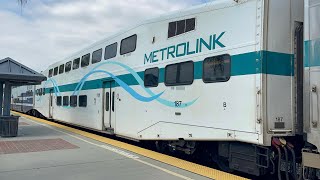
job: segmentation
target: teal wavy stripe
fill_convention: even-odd
[[[96,71],[91,71],[83,78],[82,79],[79,84],[82,84],[78,90],[79,91],[75,91],[74,94],[77,92],[81,91],[81,87],[87,78],[93,74],[98,73],[103,73],[109,76],[114,80],[125,90],[132,96],[136,99],[143,102],[149,102],[154,100],[160,97],[163,93],[164,92],[157,94],[152,95],[154,96],[149,97],[145,97],[141,95],[136,92],[129,86],[120,79],[115,76],[111,73],[103,70],[94,70]]]
[[[157,94],[153,93],[150,89],[144,87],[144,83],[140,76],[131,68],[128,66],[118,62],[113,61],[109,61],[107,62],[101,63],[96,66],[87,74],[80,80],[73,92],[73,95],[79,95],[79,94],[87,80],[92,74],[101,73],[103,73],[107,75],[117,82],[118,85],[128,92],[131,96],[140,101],[145,102],[150,102],[154,100],[156,100],[162,104],[166,106],[180,108],[184,108],[189,106],[196,102],[198,98],[194,100],[189,102],[183,103],[182,102],[180,106],[176,106],[175,102],[160,98],[160,97],[164,92]],[[119,78],[111,73],[104,70],[95,70],[104,65],[109,65],[107,64],[112,64],[117,65],[122,67],[129,72],[130,72],[137,82],[139,83],[140,87],[150,95],[150,97],[146,97],[139,94],[135,91],[127,84],[124,82]],[[50,82],[52,83],[55,93],[56,96],[60,96],[60,92],[59,87],[56,82],[53,78],[49,78],[44,85],[44,88],[46,88],[47,83]],[[64,106],[62,107],[70,108],[70,106]]]

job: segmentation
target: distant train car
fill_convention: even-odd
[[[21,87],[16,88],[18,87],[13,88],[12,95],[11,108],[17,111],[23,112],[25,113],[33,109],[34,109],[34,94],[35,86],[19,86]]]
[[[139,141],[154,141],[159,151],[170,150],[193,154],[203,147],[207,155],[224,170],[231,171],[235,170],[259,176],[277,170],[280,178],[283,170],[287,179],[290,173],[296,178],[298,164],[295,153],[300,151],[304,143],[303,137],[303,0],[222,0],[211,2],[186,10],[176,12],[149,20],[96,43],[48,67],[43,73],[49,79],[35,88],[34,106],[28,113],[38,116],[42,115],[48,118]],[[22,93],[24,90],[19,87],[13,90]]]

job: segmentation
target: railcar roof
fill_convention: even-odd
[[[214,0],[200,5],[195,6],[181,10],[179,10],[168,13],[152,18],[145,20],[130,27],[122,30],[94,43],[74,53],[67,57],[62,60],[52,64],[48,67],[53,67],[61,64],[61,62],[65,62],[73,60],[72,58],[76,56],[79,56],[80,53],[87,50],[99,45],[104,42],[112,39],[140,26],[157,22],[165,21],[165,20],[177,18],[181,18],[181,17],[199,13],[209,11],[230,7],[236,4],[246,2],[251,0],[236,0],[239,1],[233,0]]]

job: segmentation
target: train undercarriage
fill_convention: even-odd
[[[226,172],[232,172],[236,171],[256,176],[272,175],[279,180],[287,180],[292,179],[296,180],[303,179],[320,179],[320,171],[310,167],[303,167],[302,162],[302,150],[306,152],[315,152],[315,147],[310,144],[305,144],[302,136],[295,136],[297,137],[281,138],[273,138],[271,147],[260,146],[246,143],[238,142],[192,142],[181,139],[177,141],[156,141],[155,144],[157,150],[162,153],[168,152],[173,153],[178,152],[188,154],[186,155],[202,156],[202,158],[208,158],[216,164],[217,164],[220,169]]]

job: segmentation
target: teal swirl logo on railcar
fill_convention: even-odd
[[[142,102],[150,102],[155,100],[164,105],[169,107],[178,108],[185,108],[190,106],[196,102],[198,98],[195,99],[191,101],[185,103],[181,102],[178,107],[176,101],[172,101],[161,98],[160,96],[164,94],[164,91],[160,93],[156,94],[148,88],[144,88],[144,82],[138,74],[138,73],[133,70],[133,69],[126,65],[115,61],[107,61],[109,62],[104,62],[100,63],[96,66],[79,81],[77,85],[72,94],[73,95],[79,95],[79,94],[88,78],[92,75],[95,74],[104,74],[111,78],[122,88],[127,92],[133,97],[138,100]],[[149,94],[149,97],[144,96],[138,93],[127,84],[115,75],[107,71],[99,69],[102,66],[107,65],[111,64],[119,66],[123,68],[131,74],[135,79],[138,83],[141,88],[148,94]],[[47,88],[48,83],[52,84],[54,90],[55,96],[61,96],[61,93],[59,87],[57,83],[53,78],[49,78],[44,84],[43,88]],[[37,101],[41,101],[41,95],[37,100]],[[65,107],[71,107],[69,106],[62,106]]]

